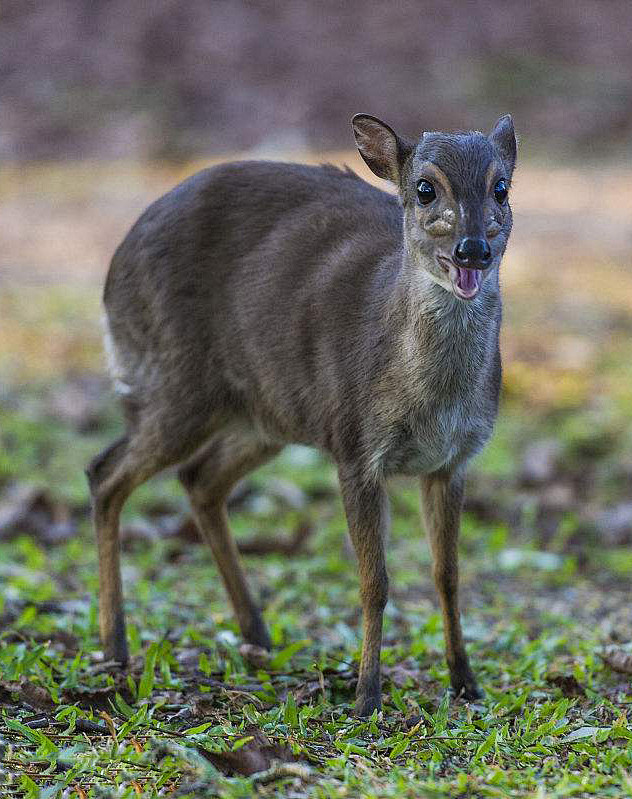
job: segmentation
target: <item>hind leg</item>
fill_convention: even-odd
[[[92,500],[93,521],[97,535],[99,570],[99,614],[100,636],[106,659],[118,661],[124,665],[128,660],[120,564],[119,539],[119,514],[124,503],[138,482],[128,465],[130,448],[129,438],[125,436],[113,444],[94,459],[87,470]]]
[[[121,509],[133,490],[159,471],[186,458],[194,448],[191,444],[188,450],[184,447],[168,448],[160,445],[161,438],[146,429],[134,427],[128,434],[116,442],[95,458],[87,469],[92,501],[93,519],[97,537],[99,565],[99,619],[101,640],[106,659],[126,663],[128,659],[120,565],[119,520]]]
[[[225,431],[219,434],[179,471],[179,477],[188,494],[196,521],[201,532],[210,545],[226,589],[234,608],[243,637],[248,642],[269,649],[271,642],[259,608],[253,599],[247,584],[235,542],[230,533],[226,508],[226,501],[231,489],[237,481],[249,472],[272,458],[280,451],[281,447],[263,443],[247,431],[234,432]]]

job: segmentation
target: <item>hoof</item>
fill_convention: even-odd
[[[473,701],[481,699],[484,697],[484,692],[479,687],[474,679],[472,679],[465,682],[461,682],[456,685],[453,682],[452,687],[456,698],[462,698],[468,701]]]
[[[109,607],[105,608],[102,603],[100,610],[100,637],[105,659],[107,661],[114,661],[124,667],[128,665],[129,661],[125,620],[124,615],[122,611],[114,611],[110,612]]]
[[[266,625],[261,619],[258,623],[254,624],[247,630],[243,630],[243,636],[246,643],[262,648],[270,652],[272,644]]]
[[[476,678],[466,658],[458,659],[456,663],[448,664],[450,673],[451,683],[452,690],[457,698],[463,698],[469,701],[480,699],[485,695],[478,686]]]
[[[104,660],[114,668],[125,669],[129,664],[129,656],[126,649],[124,651],[116,650],[111,652],[106,649],[104,652]]]
[[[354,715],[359,718],[363,718],[370,717],[375,710],[381,711],[381,696],[377,695],[357,695],[354,711]]]

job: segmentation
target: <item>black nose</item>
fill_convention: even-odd
[[[465,237],[459,241],[454,253],[455,260],[460,264],[474,268],[478,266],[488,264],[491,260],[491,251],[488,243],[485,238],[479,238]]]

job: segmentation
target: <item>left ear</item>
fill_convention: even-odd
[[[510,179],[515,166],[517,154],[517,145],[512,116],[508,114],[503,116],[498,120],[489,136],[489,139],[498,152],[508,172],[508,176]]]

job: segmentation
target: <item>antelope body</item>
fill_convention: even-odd
[[[147,208],[113,256],[104,292],[109,362],[127,420],[127,433],[93,461],[88,469],[99,548],[101,634],[106,656],[125,663],[127,654],[119,558],[118,521],[121,507],[133,489],[162,469],[177,464],[199,528],[211,546],[246,641],[269,648],[270,641],[262,616],[248,588],[227,523],[226,498],[236,481],[291,443],[309,444],[330,455],[337,467],[350,532],[357,554],[365,629],[355,711],[364,716],[380,706],[380,653],[383,609],[388,596],[384,543],[389,518],[385,479],[393,473],[419,474],[426,525],[434,556],[434,574],[443,611],[447,656],[453,688],[471,698],[479,695],[461,635],[457,594],[457,542],[465,464],[489,439],[497,410],[501,368],[498,343],[501,315],[498,271],[512,225],[507,193],[517,153],[511,117],[501,117],[490,135],[425,133],[416,143],[401,138],[376,118],[357,114],[352,124],[360,153],[375,174],[394,183],[398,195],[383,193],[347,170],[261,162],[228,163],[196,174]]]

